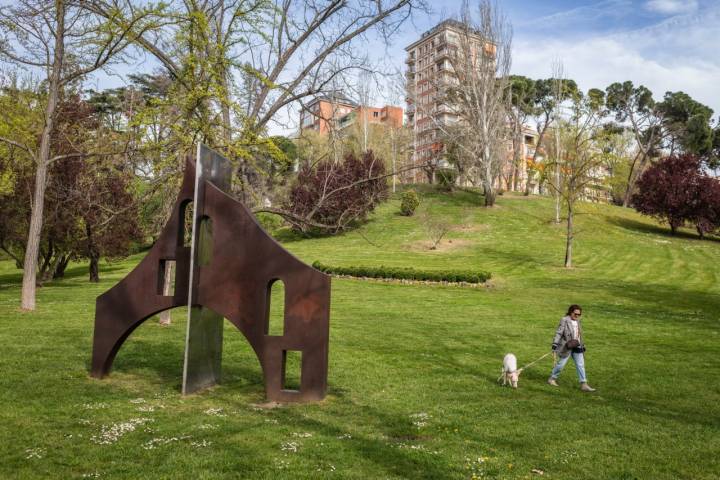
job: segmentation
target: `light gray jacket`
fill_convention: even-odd
[[[573,338],[573,329],[571,324],[572,320],[569,316],[565,316],[560,321],[553,340],[553,347],[556,347],[557,354],[561,357],[566,357],[571,353],[571,349],[566,346],[567,342]],[[584,346],[584,341],[582,331],[581,321],[577,319],[578,325],[578,338],[581,346]]]

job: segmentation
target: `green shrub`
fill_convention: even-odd
[[[455,185],[458,174],[454,168],[443,168],[436,171],[436,176],[438,184],[442,190],[448,191],[452,191]]]
[[[476,271],[429,271],[417,270],[407,267],[388,267],[384,266],[374,267],[354,266],[356,267],[332,267],[316,261],[311,265],[315,268],[327,274],[344,275],[356,277],[379,278],[404,280],[427,281],[439,282],[443,281],[452,282],[483,283],[491,278],[490,272]]]
[[[409,189],[402,193],[401,198],[401,207],[400,205],[401,214],[405,216],[412,216],[414,213],[420,202],[417,193],[414,189]]]

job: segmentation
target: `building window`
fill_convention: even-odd
[[[379,117],[379,112],[373,112],[373,117]]]

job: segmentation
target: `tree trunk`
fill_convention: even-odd
[[[567,219],[567,232],[566,241],[565,264],[566,269],[572,267],[573,227],[573,216],[574,214],[572,204],[568,202]]]
[[[559,125],[556,125],[555,132],[556,153],[555,172],[555,183],[554,187],[555,205],[555,218],[554,222],[559,225],[560,221],[560,212],[561,208],[560,201],[560,166],[559,164],[561,156],[560,151],[560,144],[559,133],[558,129]]]
[[[173,270],[175,262],[166,261],[165,264],[164,280],[163,285],[163,296],[169,296],[171,292],[172,283],[173,279]],[[171,325],[171,310],[164,310],[159,315],[159,324],[164,326]]]
[[[493,171],[491,163],[492,159],[489,145],[486,144],[483,149],[483,162],[485,170],[484,173],[483,185],[485,197],[484,202],[485,207],[490,207],[494,206],[496,198],[496,193],[493,184]]]
[[[641,152],[637,169],[635,168],[637,163],[636,162],[638,159],[632,163],[628,177],[628,182],[627,189],[625,193],[622,205],[624,207],[629,207],[632,195],[634,190],[634,186],[637,180],[637,171],[642,170],[645,162],[645,154]]]
[[[52,278],[52,274],[54,270],[55,265],[51,265],[54,253],[54,245],[51,238],[49,239],[47,249],[45,253],[39,251],[38,255],[43,257],[40,266],[38,273],[40,279],[37,283],[41,285]]]
[[[494,206],[496,198],[496,192],[492,185],[492,180],[486,180],[483,185],[484,193],[484,207],[490,207]]]
[[[537,166],[537,160],[539,155],[539,151],[547,129],[549,125],[549,119],[546,115],[546,119],[540,132],[539,132],[537,140],[535,144],[535,149],[532,160],[533,165]],[[525,193],[526,197],[530,195],[530,185],[529,180],[526,185]],[[539,194],[542,194],[541,185],[540,179],[538,179]]]
[[[520,176],[520,167],[523,154],[523,144],[524,146],[522,131],[522,123],[519,119],[514,123],[516,123],[513,141],[513,154],[512,177],[512,186],[511,188],[514,192],[519,190]]]
[[[48,101],[45,111],[44,127],[41,134],[40,147],[36,161],[36,170],[33,200],[28,236],[23,268],[23,277],[21,297],[21,309],[27,311],[35,311],[36,297],[36,286],[37,264],[43,219],[43,213],[49,163],[50,145],[50,137],[54,127],[55,113],[58,100],[64,57],[64,24],[65,8],[62,0],[56,0],[55,4],[56,10],[55,45],[52,70],[50,74],[48,89]]]
[[[100,254],[96,244],[94,243],[94,239],[92,233],[92,229],[86,221],[87,246],[88,256],[90,261],[89,266],[89,281],[92,282],[97,283],[100,281],[99,274],[99,260]]]
[[[92,282],[97,283],[100,281],[99,274],[99,255],[95,252],[91,252],[90,256],[89,273],[89,281]]]
[[[53,279],[64,278],[65,271],[69,263],[71,256],[70,254],[65,254],[60,260],[57,265],[53,274]]]

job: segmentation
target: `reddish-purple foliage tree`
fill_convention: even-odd
[[[51,219],[54,230],[49,231],[49,239],[63,247],[63,254],[54,269],[54,277],[62,276],[70,258],[85,258],[89,260],[89,277],[92,282],[99,282],[99,260],[101,256],[112,258],[121,257],[128,254],[132,243],[140,239],[137,202],[130,190],[132,175],[123,165],[123,155],[103,154],[87,155],[91,150],[108,151],[115,150],[113,133],[102,129],[96,107],[76,96],[69,96],[58,107],[60,113],[52,141],[52,150],[67,155],[79,155],[56,162],[52,167],[50,184],[46,193],[51,205],[58,207],[54,211],[49,209],[47,217]],[[89,144],[87,137],[93,138]]]
[[[720,182],[718,179],[706,176],[701,176],[697,196],[697,208],[693,215],[690,219],[695,225],[699,235],[702,239],[706,234],[717,230],[720,226]]]
[[[701,235],[716,229],[719,221],[718,210],[720,206],[720,187],[717,180],[705,176],[702,171],[700,159],[694,155],[687,154],[669,157],[648,168],[637,183],[637,191],[632,198],[633,205],[638,212],[652,216],[668,223],[673,234],[684,224],[689,221],[694,223]]]
[[[61,100],[58,106],[59,115],[51,137],[51,150],[54,155],[67,156],[50,164],[47,187],[45,193],[45,204],[38,259],[38,282],[63,276],[70,259],[88,258],[90,262],[90,281],[99,281],[98,264],[101,256],[112,258],[124,256],[129,252],[132,243],[140,239],[137,202],[130,189],[133,173],[123,166],[123,157],[119,155],[85,155],[86,148],[101,149],[110,147],[96,144],[104,138],[100,133],[95,109],[77,96],[70,96]],[[21,269],[27,237],[35,172],[26,169],[17,171],[13,194],[0,200],[0,248],[13,258]],[[1,168],[6,159],[0,159]]]
[[[388,193],[387,177],[384,162],[376,157],[372,151],[368,151],[359,158],[349,153],[342,162],[323,161],[314,166],[306,165],[301,168],[287,198],[282,207],[290,215],[284,215],[296,231],[306,232],[333,233],[344,230],[359,222],[364,221],[377,204],[387,197]]]

